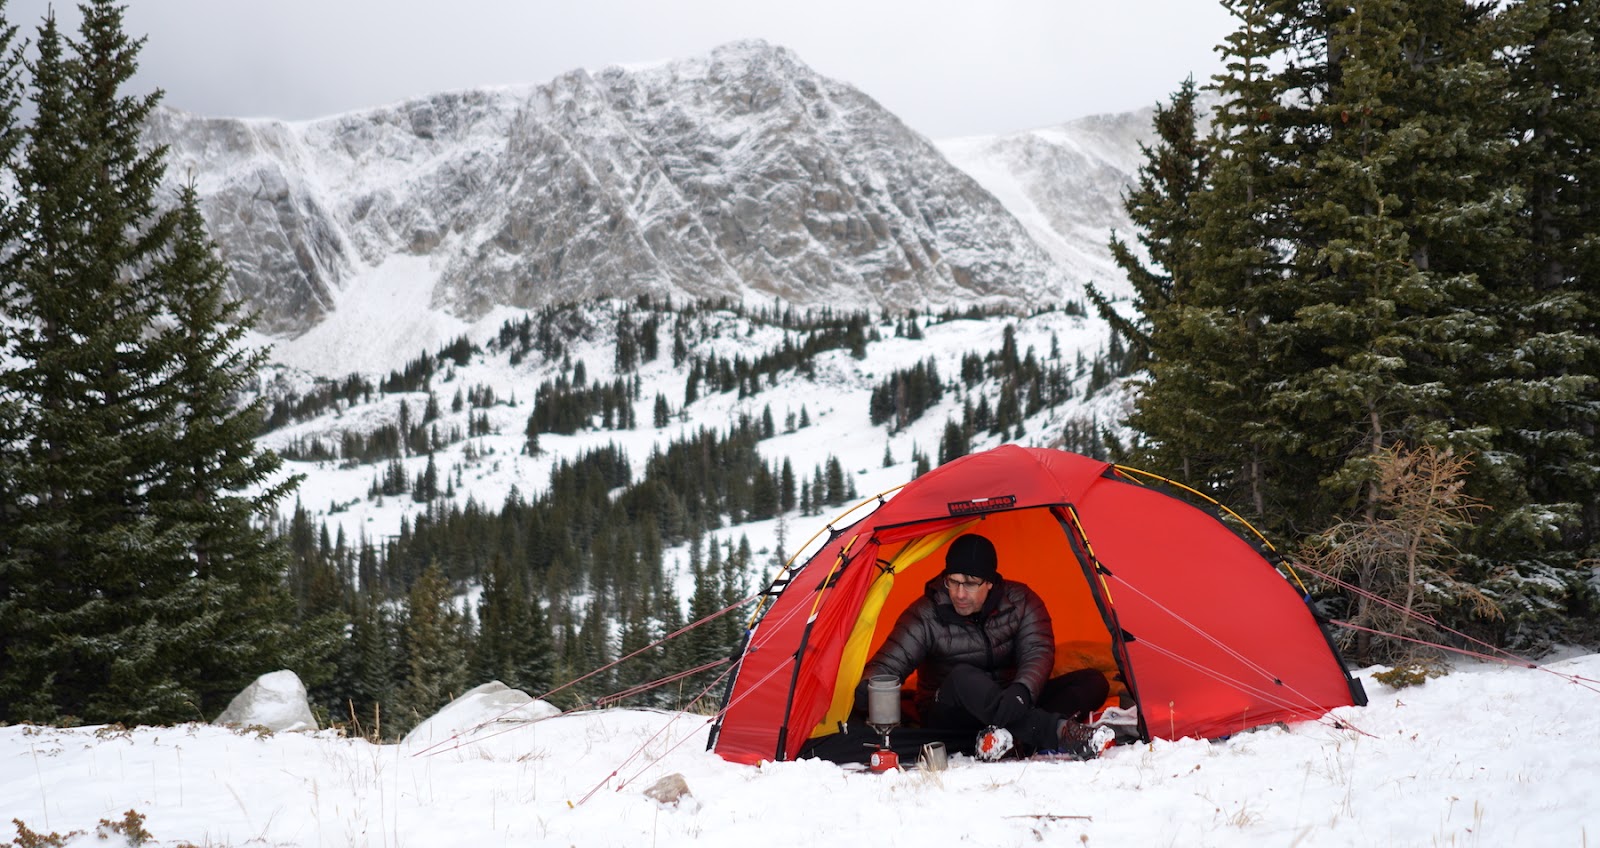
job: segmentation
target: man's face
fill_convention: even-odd
[[[979,578],[970,575],[950,574],[945,577],[945,584],[955,610],[959,615],[966,616],[974,613],[981,609],[990,591],[992,584]]]

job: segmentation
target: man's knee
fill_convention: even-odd
[[[1078,687],[1087,699],[1097,706],[1106,700],[1110,692],[1110,683],[1104,674],[1098,670],[1090,668],[1078,670],[1063,676],[1073,679],[1074,685]]]
[[[966,664],[958,664],[949,670],[935,695],[935,701],[944,706],[961,707],[971,710],[974,706],[991,699],[998,686],[988,674],[974,666]]]
[[[1076,670],[1052,679],[1045,685],[1039,706],[1070,717],[1081,717],[1099,707],[1109,696],[1110,684],[1103,673],[1093,668]]]

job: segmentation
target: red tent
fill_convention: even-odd
[[[1138,706],[1142,738],[1217,737],[1272,722],[1316,719],[1332,708],[1366,702],[1305,600],[1259,551],[1215,516],[1117,466],[1063,451],[1007,446],[957,459],[918,478],[866,517],[834,535],[811,559],[776,580],[765,596],[767,605],[746,640],[710,747],[724,758],[742,763],[793,759],[808,740],[833,733],[847,716],[863,664],[886,637],[897,616],[942,569],[945,547],[959,533],[980,531],[997,546],[1002,577],[1024,581],[1042,596],[1052,615],[1057,643],[1057,672],[1097,665],[1119,680],[1112,697]]]

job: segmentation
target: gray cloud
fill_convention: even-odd
[[[701,54],[726,41],[756,37],[791,49],[821,73],[852,83],[931,138],[1001,133],[1060,123],[1082,115],[1132,109],[1162,100],[1189,74],[1204,82],[1221,68],[1214,48],[1233,27],[1228,15],[1214,0],[853,0],[818,0],[782,5],[736,0],[610,0],[511,2],[507,0],[133,0],[125,13],[129,34],[147,36],[136,86],[165,89],[167,104],[206,115],[304,119],[389,103],[446,89],[543,82],[571,69],[647,63]],[[5,14],[30,37],[50,4],[47,0],[11,0]],[[77,26],[76,8],[56,2],[57,22],[71,33]]]

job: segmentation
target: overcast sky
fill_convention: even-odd
[[[789,48],[816,71],[857,86],[931,139],[1004,133],[1060,123],[1089,114],[1129,110],[1164,100],[1190,73],[1202,84],[1221,68],[1214,49],[1233,27],[1217,0],[808,0],[780,3],[746,0],[131,0],[125,17],[129,34],[148,36],[140,60],[139,90],[162,87],[169,105],[207,115],[304,119],[386,104],[439,91],[487,85],[541,83],[571,69],[638,64],[699,55],[722,43],[753,37]],[[31,37],[51,0],[9,0],[6,16]],[[78,17],[75,3],[55,1],[58,23],[74,33]]]

